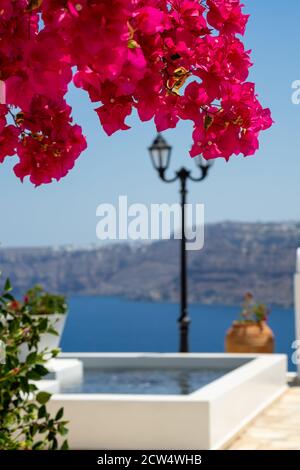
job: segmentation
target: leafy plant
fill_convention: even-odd
[[[260,323],[267,320],[270,313],[269,308],[264,304],[256,302],[254,296],[249,292],[247,292],[244,297],[244,300],[240,317],[237,321],[237,323]]]
[[[24,297],[24,302],[26,305],[28,313],[39,315],[64,314],[67,312],[67,307],[66,300],[64,296],[60,295],[51,294],[45,291],[42,286],[38,285],[27,291]]]
[[[54,333],[50,320],[47,316],[40,317],[31,313],[39,313],[34,310],[34,302],[18,302],[11,293],[12,288],[9,281],[6,281],[3,291],[0,295],[0,338],[5,347],[6,351],[4,364],[0,364],[0,450],[53,450],[58,449],[58,435],[65,436],[68,431],[66,427],[67,423],[63,418],[63,409],[60,409],[54,417],[47,411],[47,403],[52,395],[44,391],[39,391],[35,382],[43,378],[48,372],[46,366],[47,360],[56,357],[60,349],[40,352],[38,346],[41,335],[45,333]],[[26,342],[29,352],[25,359],[21,359],[20,348]],[[61,449],[68,449],[67,439],[62,444]],[[34,300],[38,291],[34,290]],[[37,302],[38,308],[41,303]]]

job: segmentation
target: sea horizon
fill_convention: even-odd
[[[177,303],[145,301],[141,300],[136,301],[114,296],[69,296],[69,313],[61,343],[62,352],[178,352],[178,323],[179,307]],[[226,332],[234,320],[238,318],[240,307],[216,305],[190,304],[189,311],[191,319],[190,332],[190,352],[224,352],[224,341]],[[295,338],[295,329],[294,308],[273,307],[268,322],[275,335],[275,352],[287,354],[289,361],[289,370],[295,370],[296,368],[291,359],[293,353],[292,344]]]

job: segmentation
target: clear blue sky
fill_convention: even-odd
[[[206,222],[227,220],[248,221],[267,221],[300,220],[300,150],[299,145],[300,107],[291,103],[291,83],[300,78],[299,26],[300,0],[288,0],[286,5],[277,0],[243,0],[251,16],[245,40],[248,47],[252,49],[252,57],[255,64],[250,77],[256,82],[261,101],[272,109],[273,118],[276,122],[272,130],[266,132],[261,139],[261,149],[254,158],[233,157],[228,164],[222,160],[217,160],[209,178],[204,184],[190,184],[190,201],[205,203]],[[100,128],[97,117],[84,95],[77,90],[71,90],[70,96],[75,118],[82,125],[89,144],[88,150],[80,157],[74,170],[61,182],[36,189],[27,182],[23,184],[12,174],[13,158],[0,165],[1,216],[0,243],[4,246],[11,246],[97,243],[95,232],[96,222],[95,212],[97,205],[103,202],[116,202],[119,195],[127,195],[129,202],[153,203],[178,201],[178,186],[162,184],[152,169],[146,149],[156,133],[153,123],[140,124],[134,116],[130,121],[133,130],[116,134],[108,139]],[[187,152],[191,142],[190,125],[183,123],[174,130],[164,134],[174,148],[172,170],[182,164],[193,167]]]

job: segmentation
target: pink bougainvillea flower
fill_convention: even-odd
[[[12,156],[15,154],[17,146],[19,133],[18,129],[14,126],[13,125],[9,125],[5,127],[4,127],[0,133],[0,163],[2,163],[7,156]]]
[[[146,6],[137,9],[137,13],[134,15],[135,23],[137,28],[141,33],[146,34],[152,35],[157,33],[161,33],[172,26],[169,18],[167,14],[159,8],[155,8],[151,6]]]
[[[86,142],[81,132],[81,128],[77,126],[66,125],[61,131],[61,136],[57,135],[57,141],[39,135],[28,136],[24,137],[18,145],[18,155],[21,161],[15,165],[14,170],[16,175],[22,180],[28,175],[32,183],[38,186],[44,183],[51,183],[53,179],[59,180],[65,176],[74,166],[76,160],[86,147]]]
[[[130,128],[125,122],[126,117],[131,114],[133,102],[129,98],[120,96],[122,97],[112,98],[109,105],[103,105],[95,110],[98,115],[103,128],[108,135],[112,135],[114,133],[119,130],[126,130]]]
[[[142,121],[153,119],[159,131],[175,127],[180,120],[190,120],[193,124],[193,143],[190,153],[192,157],[202,154],[207,159],[222,157],[228,160],[233,154],[253,155],[258,148],[260,133],[272,125],[271,111],[263,108],[256,95],[254,84],[247,82],[251,62],[250,51],[245,50],[240,36],[244,34],[248,18],[244,13],[240,0],[208,0],[204,2],[197,0],[112,0],[108,1],[86,0],[41,0],[37,2],[29,0],[0,1],[1,68],[0,75],[0,163],[7,156],[17,155],[19,159],[14,172],[22,180],[28,176],[33,184],[38,185],[61,179],[66,175],[87,145],[79,126],[72,122],[72,108],[64,101],[71,82],[87,92],[105,132],[109,135],[130,128],[125,119],[135,110]]]
[[[249,15],[243,15],[240,0],[207,0],[207,4],[209,8],[207,16],[208,22],[211,26],[224,33],[233,34],[244,34]]]

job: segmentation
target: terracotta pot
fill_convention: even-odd
[[[243,323],[235,322],[227,332],[225,340],[225,351],[229,353],[273,353],[275,345],[274,335],[270,327],[264,322],[253,322]]]

